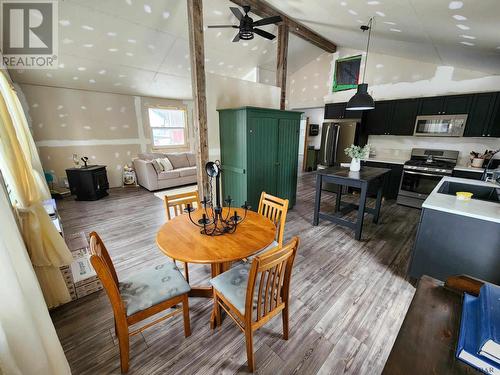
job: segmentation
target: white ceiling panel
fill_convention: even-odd
[[[60,70],[11,70],[12,78],[19,82],[141,95],[186,98],[191,97],[190,80],[190,65],[187,30],[186,0],[67,0],[59,2],[59,14]],[[292,0],[287,1],[269,0],[272,5],[341,46],[363,50],[366,44],[366,36],[358,28],[374,15],[375,19],[371,49],[386,54],[495,74],[500,74],[500,34],[497,29],[500,22],[500,0],[470,0],[454,1],[451,5],[450,0]],[[251,41],[232,43],[235,29],[206,29],[207,25],[238,23],[228,8],[235,4],[227,0],[204,0],[206,72],[242,78],[258,66],[272,72],[276,65],[276,43],[257,36]],[[292,73],[320,55],[324,51],[291,34],[288,55],[289,72]],[[276,25],[263,26],[266,31],[277,34]],[[255,20],[260,17],[250,14]]]
[[[376,52],[444,65],[448,65],[496,74],[500,74],[500,34],[497,29],[500,24],[500,0],[463,0],[459,1],[445,0],[312,0],[305,1],[299,0],[283,1],[279,0],[268,0],[270,4],[341,46],[363,50],[366,46],[366,37],[359,29],[360,25],[367,22],[371,16],[376,17],[371,48]]]

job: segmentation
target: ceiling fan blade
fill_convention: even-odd
[[[252,31],[257,34],[267,39],[272,40],[275,38],[275,35],[272,34],[266,31],[256,28],[255,27]]]
[[[210,25],[212,26],[207,26],[207,28],[239,28],[238,26],[234,25]]]
[[[243,18],[243,14],[241,12],[239,8],[235,7],[230,7],[230,9],[234,15],[238,20],[241,20]]]
[[[233,39],[232,42],[237,42],[241,39],[240,38],[239,32],[238,32]]]
[[[274,24],[282,21],[282,20],[281,16],[274,16],[266,18],[253,22],[253,26],[261,26],[270,24]]]

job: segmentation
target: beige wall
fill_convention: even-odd
[[[44,169],[53,170],[60,181],[65,179],[65,169],[73,166],[72,159],[73,153],[89,157],[90,163],[108,165],[108,178],[112,187],[121,186],[122,167],[133,159],[140,151],[151,151],[151,135],[147,113],[148,106],[185,107],[188,114],[188,149],[195,150],[193,123],[193,102],[158,98],[140,97],[91,91],[49,87],[24,84],[20,86],[27,102],[28,112]],[[250,106],[273,108],[279,108],[280,89],[276,87],[207,73],[207,98],[209,153],[210,160],[220,159],[219,129],[217,109]]]
[[[148,106],[181,107],[188,111],[188,136],[192,134],[192,102],[168,99],[141,97],[90,91],[22,84],[21,89],[27,103],[29,117],[35,141],[39,149],[44,170],[53,170],[61,183],[65,177],[65,169],[73,166],[71,155],[88,156],[91,164],[102,164],[107,165],[109,183],[111,187],[121,186],[122,169],[125,164],[130,164],[138,152],[151,150],[151,136],[147,113]],[[191,138],[187,148],[192,147],[193,143]]]
[[[65,169],[69,168],[73,166],[72,155],[76,153],[81,156],[85,155],[89,157],[89,164],[102,164],[107,166],[107,171],[109,182],[111,187],[121,186],[121,179],[123,166],[130,163],[132,158],[140,152],[140,146],[136,144],[128,144],[126,145],[103,145],[69,146],[49,147],[45,146],[39,147],[39,153],[42,164],[46,170],[49,169],[55,171],[58,177],[65,177]]]
[[[307,108],[324,106],[324,97],[328,95],[331,85],[329,80],[333,54],[324,53],[291,75],[287,79],[287,108],[292,109]]]
[[[217,109],[234,108],[245,106],[251,106],[269,108],[279,108],[280,96],[280,90],[278,87],[242,80],[211,74],[207,74],[207,110],[209,149],[209,160],[216,160],[220,158],[219,119]]]
[[[369,85],[369,91],[375,100],[393,99],[442,95],[489,91],[498,91],[500,86],[500,75],[493,75],[486,73],[462,69],[451,66],[444,66],[382,54],[370,53],[366,73],[366,81]],[[316,107],[324,106],[326,102],[344,102],[349,100],[356,90],[350,90],[332,93],[333,75],[333,69],[336,59],[360,54],[364,56],[364,52],[340,47],[335,54],[324,54],[303,67],[290,76],[288,80],[288,108],[293,109]],[[363,56],[361,70],[364,66],[364,58]]]
[[[369,85],[369,90],[375,100],[394,99],[413,97],[435,96],[447,94],[457,94],[490,91],[497,91],[500,86],[500,75],[492,75],[487,73],[440,65],[380,54],[370,54],[367,67],[366,81]],[[355,91],[350,90],[327,95],[325,99],[328,102],[348,101]],[[332,67],[335,59],[364,53],[359,51],[347,49],[341,49],[333,55]],[[329,82],[333,81],[333,67],[330,72]],[[364,64],[364,57],[361,63]]]

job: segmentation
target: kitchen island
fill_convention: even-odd
[[[466,274],[487,281],[500,284],[500,186],[494,183],[451,177],[444,177],[424,202],[415,244],[410,265],[409,273],[411,277],[418,278],[425,274],[443,281],[450,276],[461,274]],[[466,201],[457,200],[455,193],[457,189],[461,191],[470,191],[474,193],[473,199]]]
[[[365,213],[373,214],[373,223],[378,223],[382,199],[382,194],[385,178],[391,170],[383,168],[362,167],[360,171],[355,172],[343,167],[329,167],[331,168],[321,169],[317,171],[316,192],[313,221],[313,225],[317,227],[320,218],[355,230],[355,239],[359,241],[361,237],[364,218]],[[320,212],[322,190],[324,189],[324,183],[337,185],[336,194],[336,206],[334,214]],[[359,204],[342,202],[342,193],[343,187],[350,187],[360,189]],[[368,191],[376,192],[376,199],[375,208],[370,208],[366,206],[366,202]],[[358,210],[357,219],[353,222],[342,217],[352,210]]]

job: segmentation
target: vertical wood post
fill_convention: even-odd
[[[281,88],[280,107],[281,111],[285,109],[286,92],[287,62],[287,56],[288,48],[289,32],[287,24],[280,24],[278,27],[277,57],[276,84],[276,85]]]
[[[192,86],[194,105],[194,112],[193,121],[196,146],[197,164],[197,176],[198,190],[201,197],[208,194],[208,177],[205,171],[205,165],[208,160],[208,138],[207,115],[205,74],[203,18],[203,7],[202,0],[187,0],[188,19],[190,54]]]

